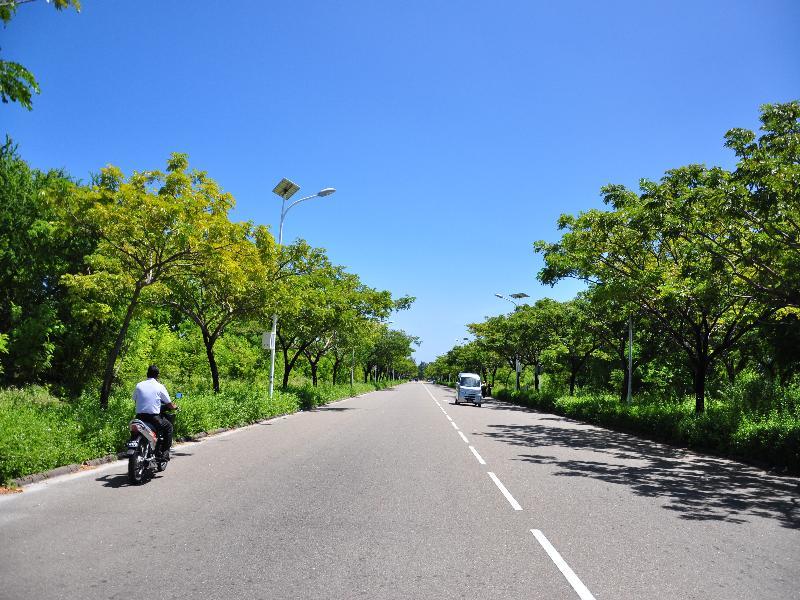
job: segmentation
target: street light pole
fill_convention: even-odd
[[[325,188],[315,194],[307,196],[293,202],[287,206],[286,203],[300,188],[296,184],[285,178],[275,186],[273,190],[274,193],[282,198],[282,206],[279,227],[278,250],[280,252],[282,245],[282,235],[284,219],[289,210],[300,203],[318,197],[324,197],[332,194],[336,191],[335,188]],[[277,312],[273,313],[272,329],[269,344],[271,351],[271,355],[269,385],[269,397],[272,398],[274,389],[274,375],[275,359],[277,324]]]
[[[510,298],[499,293],[495,293],[495,297],[509,301],[515,306],[515,311],[519,309],[519,304],[512,299],[513,298],[520,299],[530,297],[526,294],[521,292],[521,293],[510,294]],[[517,354],[515,357],[516,385],[516,390],[520,391],[520,379],[521,371],[520,366],[519,357]],[[538,369],[538,365],[534,365],[534,369]]]

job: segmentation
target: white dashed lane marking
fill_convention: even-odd
[[[577,576],[558,552],[540,530],[532,529],[531,531],[537,540],[579,596],[581,600],[595,600],[593,595]]]
[[[519,511],[523,509],[519,504],[514,498],[508,490],[492,471],[487,473],[511,505],[513,509]]]
[[[478,461],[480,465],[486,465],[485,461],[480,455],[474,447],[470,445],[469,448]]]

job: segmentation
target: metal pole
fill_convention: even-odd
[[[352,351],[351,360],[350,381],[350,386],[353,387],[354,383],[354,348]]]
[[[275,354],[276,346],[277,318],[277,313],[273,313],[273,318],[271,338],[271,358],[269,384],[269,398],[273,398],[274,382]],[[285,207],[286,201],[284,198],[282,204],[281,216],[279,226],[279,230],[278,251],[280,251],[282,244],[282,232],[285,213]]]
[[[633,342],[632,317],[629,317],[629,334],[628,369],[627,403],[631,405],[632,399],[632,379],[633,375],[632,370],[633,366],[632,364]]]

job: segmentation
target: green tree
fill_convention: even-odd
[[[251,239],[251,227],[245,223],[229,223],[228,227],[218,229],[217,243],[222,242],[223,236],[228,240],[214,252],[209,254],[204,261],[196,263],[189,268],[178,272],[167,281],[163,303],[173,308],[193,322],[200,330],[209,366],[214,391],[219,393],[220,387],[219,371],[213,347],[233,321],[254,317],[262,309],[269,268],[261,262],[257,246]],[[257,238],[272,238],[266,230],[259,230]]]
[[[65,290],[59,281],[62,274],[80,271],[84,266],[84,256],[92,252],[95,242],[66,223],[60,207],[63,197],[76,187],[62,171],[43,172],[30,168],[19,156],[14,145],[8,138],[0,150],[0,329],[8,338],[8,351],[3,360],[6,384],[55,383],[74,391],[82,385],[85,373],[93,371],[89,340],[104,338],[101,332],[85,328],[79,323],[72,323]]]
[[[226,233],[230,226],[227,214],[234,200],[203,172],[189,171],[187,155],[174,153],[168,162],[166,172],[150,171],[135,173],[126,179],[116,167],[105,167],[92,186],[77,193],[70,210],[75,223],[98,241],[97,249],[88,259],[90,269],[85,273],[63,275],[62,280],[73,292],[76,298],[89,297],[99,289],[116,299],[116,306],[122,309],[121,323],[112,346],[107,355],[100,395],[100,406],[106,408],[113,383],[116,362],[121,350],[131,321],[139,305],[143,290],[167,282],[213,258],[220,248],[230,243]],[[107,302],[100,302],[91,308],[94,315],[103,319],[113,313],[115,307]]]
[[[519,351],[524,363],[533,366],[534,390],[539,391],[540,384],[539,375],[543,367],[543,357],[548,350],[555,345],[563,334],[565,311],[563,304],[549,298],[544,298],[536,301],[533,305],[522,305],[509,316],[510,326],[519,334]]]
[[[614,296],[613,291],[603,286],[592,286],[583,295],[590,304],[592,317],[585,325],[599,338],[602,351],[611,358],[623,375],[619,392],[621,401],[626,401],[629,375],[628,363],[629,343],[629,319],[632,328],[634,347],[631,363],[633,375],[641,367],[647,364],[659,354],[668,351],[664,343],[664,334],[647,315],[634,304],[621,297]]]
[[[378,330],[379,334],[374,340],[368,360],[368,364],[376,366],[376,378],[388,376],[402,364],[409,360],[413,351],[413,346],[419,344],[419,339],[400,330],[393,330],[382,324]]]
[[[542,354],[547,355],[552,363],[560,366],[567,375],[570,395],[574,395],[578,377],[585,368],[590,358],[596,354],[601,346],[601,338],[591,326],[595,316],[591,305],[584,296],[580,296],[568,302],[551,304],[548,308],[549,331],[552,337],[549,344],[543,348]]]
[[[753,131],[738,128],[730,130],[725,137],[727,147],[733,149],[739,161],[731,179],[730,193],[717,199],[715,207],[725,218],[721,236],[698,227],[692,230],[705,239],[710,250],[726,262],[733,273],[744,280],[752,291],[776,306],[800,308],[800,100],[787,103],[764,105],[761,110],[762,133],[758,138]]]
[[[709,250],[708,238],[725,234],[724,218],[715,208],[729,191],[730,174],[722,169],[692,165],[667,172],[660,182],[641,181],[641,195],[615,185],[603,187],[604,201],[613,208],[609,211],[591,210],[576,217],[562,215],[558,228],[567,230],[559,243],[536,242],[535,249],[544,254],[545,266],[538,277],[545,283],[553,283],[564,277],[574,277],[610,288],[616,296],[627,298],[650,316],[682,352],[692,373],[697,412],[705,409],[706,380],[714,365],[749,331],[774,310],[756,303],[746,282],[736,276],[729,262]]]
[[[525,350],[522,338],[523,332],[520,323],[523,318],[512,315],[500,315],[486,319],[484,322],[468,324],[468,328],[482,347],[500,357],[511,370],[516,372],[516,390],[520,389],[521,373],[529,363],[530,355]],[[520,370],[516,371],[516,361],[520,361]]]
[[[289,376],[300,356],[304,356],[310,365],[313,385],[317,385],[318,379],[317,371],[321,358],[335,347],[336,331],[345,331],[353,320],[383,318],[389,315],[394,305],[389,292],[375,290],[364,285],[356,275],[347,272],[342,268],[327,263],[319,266],[306,275],[292,279],[278,308],[279,322],[277,336],[284,358],[283,388],[288,386]]]

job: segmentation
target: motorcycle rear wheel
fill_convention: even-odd
[[[128,481],[133,485],[137,485],[142,483],[144,479],[144,475],[146,467],[145,449],[141,441],[135,452],[129,457],[128,470]]]

